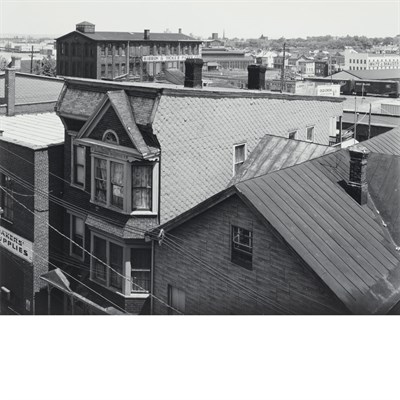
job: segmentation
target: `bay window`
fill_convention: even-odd
[[[93,235],[92,240],[92,252],[91,275],[92,279],[103,285],[122,291],[123,259],[123,247],[100,237],[96,235]]]
[[[92,255],[91,260],[91,279],[101,285],[127,296],[138,294],[142,295],[150,292],[151,251],[151,247],[141,247],[125,245],[123,242],[119,244],[113,240],[104,237],[92,232],[91,251]]]
[[[92,195],[91,199],[93,203],[129,214],[156,214],[158,210],[158,162],[148,163],[111,160],[97,154],[92,156]]]

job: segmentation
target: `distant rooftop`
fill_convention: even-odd
[[[0,141],[5,141],[21,145],[35,150],[58,144],[62,144],[64,141],[64,127],[59,117],[54,113],[44,113],[40,114],[23,114],[10,117],[8,116],[0,116],[0,130],[4,132],[0,137]]]
[[[24,104],[28,104],[44,102],[56,102],[63,86],[64,80],[60,78],[49,77],[30,74],[27,74],[16,72],[16,89],[15,94],[16,98],[15,101],[17,105]],[[5,74],[3,71],[0,75],[0,104],[5,102],[4,98],[5,96]]]

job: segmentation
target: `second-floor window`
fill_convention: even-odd
[[[95,185],[94,200],[99,203],[109,206],[113,206],[122,210],[124,207],[124,164],[96,157],[94,160],[94,181]]]
[[[0,192],[0,206],[3,211],[1,217],[9,222],[13,222],[14,212],[14,208],[12,194],[13,196],[13,184],[12,179],[8,176],[4,174],[0,173],[0,183],[1,187]]]
[[[72,183],[78,186],[83,188],[85,185],[85,155],[86,151],[84,146],[77,145],[73,145],[73,152],[72,175]]]
[[[232,233],[231,256],[231,261],[236,264],[240,265],[245,268],[250,269],[252,268],[253,241],[253,235],[252,231],[236,226],[232,226]]]
[[[97,155],[93,157],[93,168],[92,201],[100,205],[127,213],[140,213],[157,212],[157,197],[155,193],[157,189],[157,181],[158,171],[156,163],[152,163],[142,164],[138,162],[131,163],[107,159]]]
[[[152,171],[153,167],[150,165],[132,165],[132,210],[151,210],[152,206]]]

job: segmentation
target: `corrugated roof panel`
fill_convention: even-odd
[[[41,114],[23,114],[10,117],[6,116],[0,116],[0,130],[4,131],[0,139],[16,143],[33,148],[45,147],[54,144],[60,144],[64,142],[64,127],[59,117],[54,113],[43,113]]]

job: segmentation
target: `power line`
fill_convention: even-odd
[[[292,288],[291,287],[289,292],[294,293],[311,301],[319,305],[336,312],[337,310],[310,297],[305,294],[298,291]],[[167,236],[172,236],[176,239],[180,240],[180,241],[184,244],[180,246],[183,252],[187,249],[182,247],[183,245],[187,245],[187,241],[176,236],[172,235],[169,233],[165,235],[164,240],[167,240],[174,241]],[[283,283],[279,282],[267,277],[263,277],[263,279],[270,282],[274,285],[280,286],[285,290],[287,290],[287,288]],[[196,257],[200,262],[204,262],[205,261],[199,259],[196,255],[193,254],[193,257]],[[200,249],[192,247],[191,246],[191,250],[195,250],[199,251]],[[211,267],[210,263],[208,265]],[[178,246],[177,242],[176,245]]]
[[[161,303],[181,314],[183,314],[180,311],[169,305],[162,300],[157,297],[136,283],[130,278],[125,276],[94,255],[79,244],[74,241],[70,238],[65,235],[46,221],[44,221],[46,224],[48,226],[64,238],[82,250],[86,253],[93,259],[98,261],[116,274],[120,276],[138,288],[143,292],[147,293]],[[37,215],[27,207],[23,204],[14,198],[8,191],[8,190],[0,185],[0,189],[1,189],[11,197],[15,202],[19,204],[25,209],[33,215]]]
[[[223,282],[228,283],[237,287],[254,299],[259,300],[264,300],[263,302],[270,307],[281,313],[287,314],[291,314],[293,313],[283,307],[279,304],[273,299],[267,296],[263,295],[248,287],[233,278],[228,276],[222,272],[218,270],[213,266],[201,260],[191,253],[186,249],[181,250],[183,249],[178,245],[172,242],[164,241],[164,243],[172,249],[187,257],[190,261],[195,261],[205,267],[210,271],[218,278],[222,280]]]

